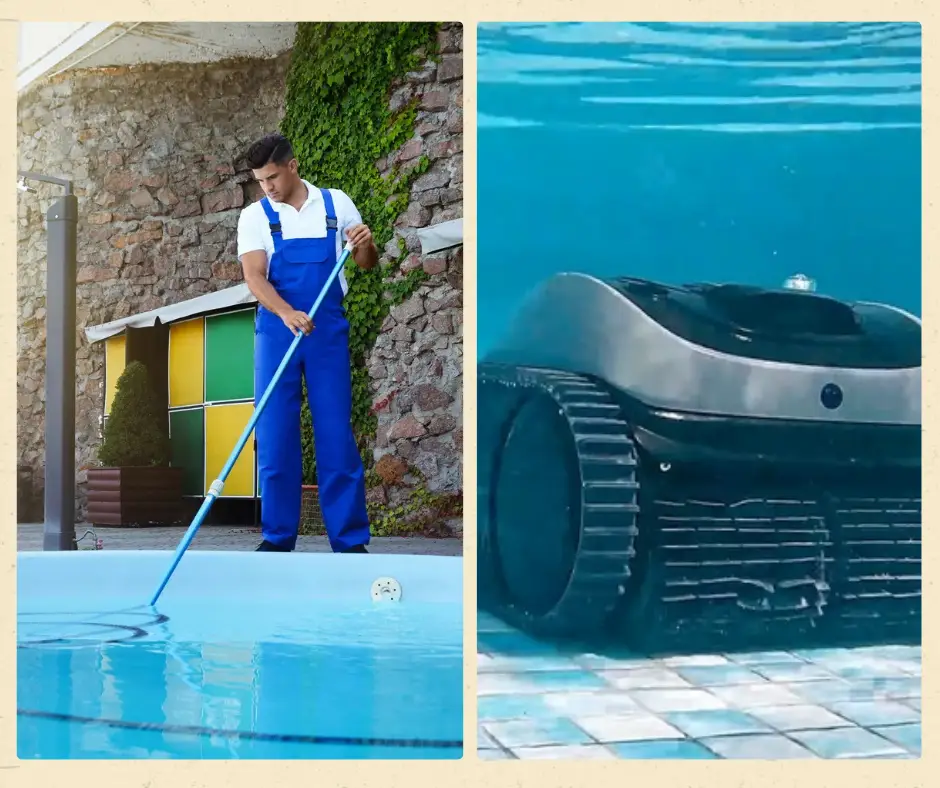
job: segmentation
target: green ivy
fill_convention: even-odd
[[[299,23],[287,79],[286,111],[281,130],[292,142],[302,176],[319,186],[342,189],[351,197],[372,232],[380,252],[394,235],[394,223],[408,205],[410,189],[415,178],[430,167],[426,156],[407,168],[395,167],[384,177],[376,165],[413,137],[418,103],[417,97],[395,112],[388,108],[393,85],[428,59],[436,59],[438,23]],[[398,259],[364,272],[351,259],[345,271],[349,287],[345,302],[350,328],[350,347],[353,397],[352,416],[354,431],[367,468],[372,463],[369,448],[377,426],[366,362],[390,309],[410,297],[426,277],[420,268],[402,276],[399,266],[408,253],[400,242]],[[305,484],[315,484],[315,463],[311,420],[305,396],[301,417]]]
[[[463,495],[459,492],[446,491],[434,493],[427,489],[427,480],[418,469],[410,467],[409,472],[415,481],[410,487],[402,488],[405,493],[402,500],[397,503],[368,502],[367,507],[370,523],[372,537],[395,536],[449,537],[453,535],[446,525],[447,519],[461,519]],[[301,535],[322,535],[327,532],[321,522],[302,522],[300,530]],[[367,471],[367,487],[377,487],[382,485],[373,468]]]

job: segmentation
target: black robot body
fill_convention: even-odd
[[[807,292],[726,285],[669,286],[637,279],[602,280],[578,273],[549,278],[527,301],[502,341],[478,368],[479,588],[482,604],[527,630],[545,635],[614,638],[631,647],[679,652],[726,645],[920,638],[921,321],[888,305],[846,303]]]

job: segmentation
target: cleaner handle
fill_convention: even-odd
[[[151,606],[155,605],[186,550],[189,546],[215,500],[220,496],[225,482],[253,430],[260,415],[304,334],[298,332],[253,412],[252,416],[218,477],[211,485],[201,506],[176,550],[171,564],[150,602]],[[307,314],[311,321],[336,277],[350,256],[353,246],[351,242],[347,242],[342,253],[313,305]]]

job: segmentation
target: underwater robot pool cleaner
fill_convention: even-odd
[[[707,649],[920,640],[921,605],[921,327],[919,319],[889,305],[843,302],[801,289],[768,290],[733,284],[672,286],[634,278],[601,279],[571,272],[549,278],[525,303],[501,342],[478,367],[478,586],[481,606],[533,635],[612,641],[631,648],[678,653]]]

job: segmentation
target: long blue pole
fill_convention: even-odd
[[[236,445],[217,479],[212,483],[200,508],[174,554],[173,560],[160,585],[150,601],[151,606],[155,605],[214,502],[220,496],[227,478],[245,445],[282,374],[302,338],[306,335],[298,332],[262,396]],[[347,244],[313,305],[308,313],[308,317],[312,320],[321,303],[339,272],[345,264],[351,252],[351,245]]]

